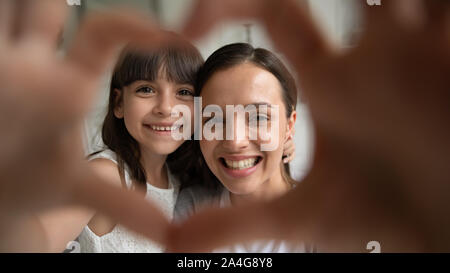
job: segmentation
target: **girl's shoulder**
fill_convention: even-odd
[[[87,159],[90,161],[98,159],[106,159],[110,161],[111,161],[117,165],[118,164],[117,155],[115,152],[109,149],[105,149],[103,150],[102,150],[93,154],[89,155]]]
[[[101,179],[118,186],[122,187],[122,184],[117,164],[117,157],[116,153],[111,150],[107,149],[95,154],[88,157],[89,164],[91,168],[99,177]],[[125,169],[125,179],[128,180],[128,175]]]

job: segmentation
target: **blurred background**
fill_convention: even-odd
[[[70,5],[70,14],[65,27],[62,39],[63,48],[68,46],[82,19],[86,14],[99,9],[108,9],[114,7],[131,7],[150,15],[166,28],[175,31],[180,28],[193,7],[194,0],[67,0]],[[297,0],[299,5],[303,5],[314,17],[322,31],[336,47],[344,48],[353,47],[362,28],[356,1],[364,0]],[[224,23],[216,27],[210,34],[198,41],[193,41],[205,59],[214,51],[224,45],[237,42],[247,42],[256,47],[262,47],[270,50],[278,54],[280,58],[285,59],[274,47],[264,30],[258,22],[246,21]],[[294,141],[296,145],[296,157],[290,164],[293,178],[300,180],[306,173],[310,165],[312,153],[312,140],[313,133],[307,107],[303,103],[300,95],[297,108],[297,118]],[[102,143],[100,135],[101,127],[105,115],[108,100],[109,82],[111,76],[110,72],[105,75],[105,79],[92,110],[85,122],[85,148],[87,154],[102,149]]]

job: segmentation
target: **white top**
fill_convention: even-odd
[[[86,253],[156,253],[165,251],[163,247],[147,239],[143,236],[135,233],[120,225],[116,225],[112,231],[102,236],[98,236],[94,233],[86,226],[78,238],[81,248],[81,252]],[[173,219],[173,213],[179,190],[179,184],[166,166],[168,176],[169,188],[163,189],[155,187],[148,183],[147,184],[146,200],[150,200],[158,206],[169,219]],[[106,150],[89,158],[91,160],[98,158],[104,158],[112,161],[117,165],[117,156],[112,150]],[[125,166],[124,175],[127,188],[130,189],[132,184],[127,166]]]
[[[176,221],[181,221],[204,208],[215,206],[222,208],[231,206],[230,193],[224,186],[218,193],[198,186],[194,186],[182,190],[177,201],[174,215]],[[211,252],[220,253],[299,253],[312,252],[313,250],[305,244],[295,244],[287,241],[273,240],[261,240],[248,244],[238,244],[228,247],[217,249]]]

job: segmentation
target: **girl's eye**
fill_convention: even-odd
[[[147,86],[138,88],[136,92],[138,93],[142,93],[147,94],[154,93],[154,90],[150,87],[145,87]]]
[[[178,95],[183,96],[194,96],[193,92],[189,91],[191,90],[185,89],[183,89],[179,91],[178,94]]]

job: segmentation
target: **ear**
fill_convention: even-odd
[[[118,89],[114,89],[114,97],[115,95],[114,102],[115,100],[114,114],[116,118],[121,119],[124,117],[123,104],[123,91]]]
[[[295,132],[295,125],[297,114],[295,110],[293,110],[288,120],[286,128],[286,135],[285,140],[286,142],[289,138],[294,136]]]

